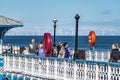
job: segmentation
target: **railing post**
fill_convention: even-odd
[[[84,76],[84,80],[87,80],[87,64],[88,63],[84,62],[84,67],[85,65],[84,72],[85,72]]]
[[[107,51],[108,55],[108,62],[110,58],[110,51]]]
[[[14,71],[14,66],[13,68],[14,62],[13,58],[14,56],[12,54],[12,66],[11,64],[12,68],[11,71]]]
[[[76,62],[74,60],[74,80],[76,80],[76,78],[77,66]]]
[[[24,71],[25,69],[24,74],[25,76],[26,72],[26,56],[24,56],[24,58],[25,62],[24,60],[25,65],[24,68],[25,66]]]
[[[32,72],[32,76],[34,73],[34,69],[33,71],[34,67],[34,63],[35,64],[33,60],[34,60],[34,58],[30,58],[32,59],[32,63],[31,61],[32,64],[32,68],[31,66]]]
[[[41,59],[40,57],[38,61],[39,63],[39,76],[41,76]]]
[[[98,55],[97,51],[93,52],[95,53],[95,59],[97,62],[98,58]]]
[[[13,54],[13,71],[15,71],[15,67],[14,69],[15,63],[15,59],[14,58],[15,56]]]
[[[55,79],[57,79],[57,68],[58,68],[57,64],[57,60],[55,58],[55,64],[54,62],[55,66]]]
[[[46,61],[47,60],[46,64],[47,68],[46,71],[47,69],[46,73],[47,79],[49,76],[49,61],[47,57]]]
[[[18,46],[17,49],[17,53],[20,54],[20,46]]]
[[[4,60],[4,73],[6,71],[7,67],[7,59],[6,55],[3,56]]]
[[[64,80],[66,80],[66,69],[67,71],[66,66],[66,61],[64,59]]]
[[[10,71],[10,58],[7,54],[8,65],[7,66],[7,70]]]
[[[108,71],[107,76],[108,74],[108,79],[106,80],[111,80],[111,67],[109,63],[108,66]]]
[[[104,52],[102,50],[101,55],[102,53],[102,59],[100,60],[104,61]]]
[[[21,57],[19,55],[18,59],[19,63],[18,71],[20,72],[21,71],[20,67],[21,67],[20,63],[21,65]]]
[[[89,60],[92,60],[92,54],[90,49],[89,52]]]
[[[96,79],[94,80],[99,80],[98,77],[98,73],[99,69],[98,65],[100,65],[96,63],[96,74],[95,72],[96,76]]]

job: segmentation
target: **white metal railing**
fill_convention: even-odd
[[[95,50],[94,52],[90,50],[86,50],[85,54],[86,52],[86,60],[93,60],[93,56],[94,56],[94,60],[97,61],[103,61],[108,62],[110,58],[110,52],[111,54],[110,50]]]
[[[10,51],[14,54],[16,54],[20,53],[20,46],[10,46],[12,51]],[[2,48],[2,52],[5,52],[6,53],[9,47],[8,45],[3,45]]]
[[[11,54],[10,54],[4,54],[0,56],[3,57],[5,61],[4,66],[4,71],[10,73],[18,73],[22,75],[30,76],[31,77],[33,76],[39,78],[45,78],[59,80],[120,80],[120,64],[118,63],[109,62],[105,62],[82,60],[77,60],[73,61],[72,59],[65,59],[53,58],[41,57],[30,55]]]
[[[110,50],[96,50],[94,52],[90,50],[85,50],[85,54],[86,54],[86,60],[93,60],[93,56],[94,56],[94,59],[95,61],[106,61],[107,62],[110,59]],[[12,52],[13,54],[19,54],[20,53],[20,46],[12,46]],[[72,59],[74,54],[74,50],[70,50],[70,55]],[[7,50],[8,46],[5,46],[5,45],[3,46],[3,52]],[[28,49],[28,47],[26,47]],[[26,53],[27,55],[28,53]],[[28,52],[28,51],[27,52]]]

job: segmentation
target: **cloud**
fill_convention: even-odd
[[[79,35],[88,35],[89,31],[93,30],[95,31],[97,35],[120,35],[120,31],[119,33],[120,27],[120,20],[116,19],[117,20],[109,21],[103,21],[105,22],[101,21],[97,22],[93,22],[91,21],[87,22],[83,21],[85,22],[80,22],[79,24],[79,28],[78,32],[79,30]],[[8,32],[5,34],[10,36],[13,35],[17,35],[15,36],[20,35],[31,35],[29,36],[39,35],[43,36],[45,32],[47,32],[51,33],[52,36],[54,33],[53,27],[45,26],[37,26],[29,27],[23,26],[25,27],[14,28],[8,31]],[[56,35],[61,35],[70,36],[74,36],[75,34],[75,24],[70,23],[72,24],[68,25],[61,25],[61,28],[60,26],[56,28]]]
[[[109,10],[105,10],[101,13],[105,15],[110,15],[111,13],[111,11]]]
[[[97,26],[83,25],[85,26],[81,25],[79,27],[78,33],[80,36],[84,35],[88,35],[89,33],[89,31],[94,30],[95,31],[97,35],[120,35],[120,31],[119,33],[120,28],[118,27],[115,28],[114,26],[105,26],[107,27],[103,26]],[[47,32],[51,33],[52,36],[53,34],[53,28],[49,27],[43,27],[37,26],[39,27],[34,27],[30,28],[26,27],[16,28],[10,30],[5,34],[10,36],[14,35],[19,36],[17,35],[21,35],[28,36],[26,35],[35,36],[39,35],[43,36],[45,32]],[[75,36],[75,27],[71,26],[68,26],[64,27],[57,27],[56,31],[56,35],[58,36],[62,35],[60,36]]]

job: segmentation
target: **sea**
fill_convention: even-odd
[[[29,46],[30,42],[31,44],[31,39],[33,39],[33,37],[36,41],[37,46],[43,39],[43,36],[5,36],[3,39],[3,45],[7,45],[8,43],[14,46]],[[113,43],[117,43],[120,44],[120,36],[97,36],[96,44],[94,46],[95,49],[98,50],[111,50],[111,46]],[[56,45],[61,41],[62,43],[67,42],[69,46],[70,49],[74,49],[75,45],[75,36],[56,36]],[[91,49],[91,47],[88,43],[88,36],[79,36],[78,39],[78,49],[83,50],[87,50]],[[53,37],[52,35],[52,39],[53,41]]]

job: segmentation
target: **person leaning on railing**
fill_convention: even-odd
[[[120,53],[118,44],[112,44],[112,50],[110,56],[110,58],[109,62],[120,62]]]

